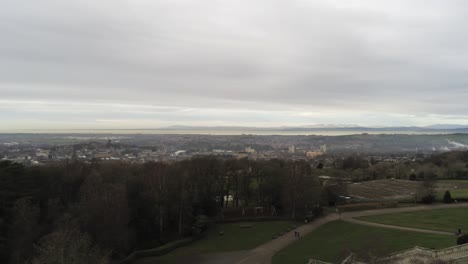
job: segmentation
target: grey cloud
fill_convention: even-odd
[[[335,113],[337,122],[341,113],[356,112],[356,121],[365,120],[363,112],[380,114],[383,120],[389,115],[413,113],[420,116],[419,122],[424,122],[425,115],[468,115],[468,108],[464,106],[467,96],[468,49],[464,45],[468,39],[467,20],[468,5],[462,1],[345,1],[239,1],[183,1],[179,0],[135,1],[112,0],[92,1],[17,0],[8,2],[0,11],[0,88],[4,100],[39,100],[55,102],[116,103],[202,108],[208,110],[197,118],[210,120],[210,109],[247,109],[257,113],[261,119],[259,111],[293,111]],[[289,115],[278,115],[274,122],[288,122]],[[191,117],[173,116],[188,123]],[[242,115],[235,121],[242,123]],[[312,123],[320,119],[309,118]]]

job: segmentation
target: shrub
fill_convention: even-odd
[[[36,246],[36,254],[30,263],[33,264],[69,263],[104,264],[110,263],[108,255],[109,253],[102,250],[96,245],[94,245],[89,235],[81,233],[80,231],[72,229],[61,229],[43,237]]]
[[[196,220],[192,227],[192,234],[194,235],[198,235],[207,230],[211,224],[211,220],[205,215],[198,215],[196,218]]]
[[[459,245],[468,243],[468,235],[463,235],[457,238],[457,244]]]
[[[312,214],[316,217],[320,216],[323,212],[323,207],[319,206],[318,207],[314,207],[312,210]]]
[[[429,195],[426,195],[421,198],[421,202],[427,204],[432,204],[435,200],[435,195],[431,194],[427,194]]]
[[[452,199],[450,191],[447,190],[444,195],[443,200],[446,203],[452,203],[453,201],[453,199]]]

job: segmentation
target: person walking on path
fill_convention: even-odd
[[[341,218],[341,212],[339,208],[337,206],[336,209],[336,213],[338,214],[339,218],[340,220]]]

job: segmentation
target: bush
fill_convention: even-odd
[[[457,238],[457,244],[460,245],[468,243],[468,235],[463,235]]]
[[[421,202],[427,204],[432,204],[435,200],[435,195],[431,194],[427,194],[429,195],[424,196],[421,198]]]
[[[80,231],[72,229],[61,229],[43,237],[36,246],[36,254],[30,263],[33,264],[69,263],[104,264],[110,263],[109,258],[109,253],[102,250],[96,245],[94,245],[89,235],[81,233]]]
[[[205,215],[198,215],[196,218],[196,220],[192,227],[192,234],[194,235],[198,235],[202,233],[208,229],[211,224],[211,220]]]
[[[444,195],[443,200],[446,203],[452,203],[453,201],[453,199],[452,199],[450,191],[447,190]]]
[[[319,206],[318,207],[314,207],[312,210],[312,214],[316,217],[320,216],[323,212],[323,207]]]

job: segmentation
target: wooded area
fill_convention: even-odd
[[[173,163],[155,162],[136,164],[117,162],[103,162],[85,163],[72,161],[34,167],[27,167],[7,161],[0,162],[0,262],[16,264],[31,263],[39,264],[51,263],[55,259],[71,258],[79,259],[85,263],[106,263],[111,259],[121,259],[136,249],[155,247],[180,238],[198,234],[208,228],[210,223],[220,218],[222,209],[255,206],[275,209],[278,215],[286,215],[293,218],[302,217],[314,208],[320,206],[322,191],[317,177],[311,175],[311,166],[305,161],[287,161],[281,160],[259,161],[230,159],[226,160],[209,157],[202,157]]]

